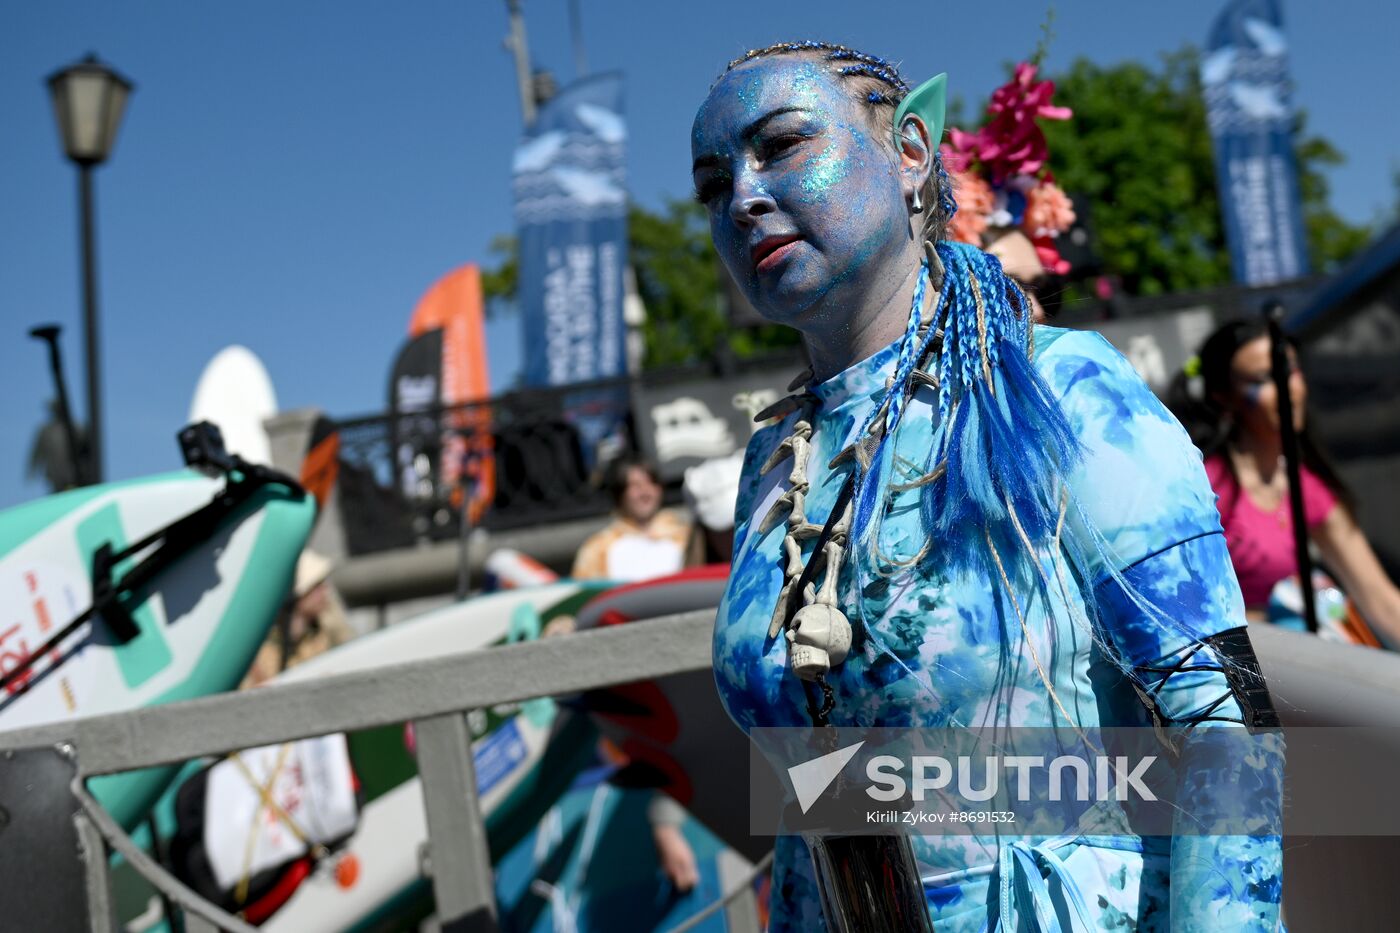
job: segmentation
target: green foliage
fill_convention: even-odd
[[[1376,231],[1371,226],[1350,224],[1330,209],[1330,185],[1324,173],[1326,169],[1339,166],[1345,162],[1345,156],[1323,137],[1306,135],[1306,113],[1298,112],[1294,132],[1299,170],[1299,186],[1310,256],[1314,271],[1324,273],[1335,271],[1350,257],[1366,246]]]
[[[644,327],[646,367],[654,367],[684,363],[708,356],[724,342],[728,327],[722,307],[718,276],[719,272],[703,208],[691,200],[670,200],[662,213],[654,213],[635,205],[629,210],[629,248],[638,290],[648,315]]]
[[[483,291],[486,298],[514,298],[518,285],[518,246],[516,238],[512,235],[498,235],[492,239],[488,249],[493,255],[499,257],[499,263],[493,268],[483,267],[481,275]]]
[[[1190,46],[1165,55],[1157,70],[1135,62],[1105,67],[1080,58],[1064,73],[1056,76],[1056,102],[1073,108],[1074,120],[1045,124],[1055,176],[1065,191],[1089,196],[1098,251],[1107,273],[1119,277],[1127,293],[1147,295],[1224,285],[1232,279],[1216,184],[1213,153],[1199,77],[1199,53]],[[1299,176],[1314,270],[1327,271],[1366,244],[1372,232],[1368,227],[1349,224],[1330,209],[1324,170],[1341,163],[1343,156],[1323,138],[1306,136],[1301,115],[1297,132]]]
[[[1047,123],[1045,128],[1057,181],[1066,191],[1089,196],[1098,251],[1107,273],[1118,277],[1129,294],[1152,294],[1200,288],[1228,282],[1230,271],[1216,192],[1212,149],[1199,85],[1197,54],[1187,50],[1167,56],[1157,72],[1137,62],[1105,67],[1079,58],[1064,75],[1056,76],[1056,102],[1074,109],[1073,121]]]
[[[1047,7],[1045,18],[1040,26],[1041,34],[1037,42],[1036,48],[1029,61],[1038,68],[1043,67],[1055,38],[1054,24],[1056,16],[1056,9],[1053,3]]]

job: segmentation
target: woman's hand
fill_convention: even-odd
[[[576,630],[576,618],[567,614],[553,619],[542,629],[541,637],[545,638],[571,634]]]
[[[677,891],[683,894],[692,890],[700,880],[693,850],[677,825],[664,823],[652,826],[654,840],[660,866]]]
[[[1392,650],[1400,650],[1400,592],[1390,580],[1360,528],[1346,508],[1339,505],[1333,509],[1313,533],[1327,566],[1339,579],[1347,595],[1354,600],[1362,615],[1385,645]]]

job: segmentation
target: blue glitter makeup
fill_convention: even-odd
[[[847,327],[850,314],[872,290],[879,277],[895,269],[895,256],[909,239],[898,234],[910,226],[895,151],[871,131],[866,102],[830,63],[803,58],[779,57],[745,63],[722,76],[697,114],[692,133],[697,195],[708,208],[716,248],[735,281],[765,317],[809,332]]]
[[[834,147],[829,147],[816,157],[808,167],[802,180],[803,191],[810,197],[820,197],[846,177],[850,167],[850,159],[838,155]]]

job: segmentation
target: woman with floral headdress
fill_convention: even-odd
[[[1044,323],[1045,316],[1038,294],[1047,281],[1070,272],[1070,265],[1057,248],[1057,239],[1071,228],[1077,219],[1072,202],[1058,185],[1048,167],[1048,147],[1038,119],[1065,120],[1072,118],[1072,110],[1052,104],[1053,82],[1036,80],[1037,66],[1024,62],[1016,66],[1013,80],[993,93],[987,109],[990,120],[975,133],[949,128],[949,142],[940,146],[940,156],[957,192],[957,210],[947,230],[949,240],[980,246],[999,259],[1006,274],[1015,279],[1030,302],[1037,323]]]
[[[1201,460],[1179,427],[1123,358],[1098,335],[1031,326],[1029,300],[994,257],[947,237],[958,208],[937,144],[942,132],[942,75],[911,92],[890,62],[839,45],[800,41],[755,50],[728,66],[698,111],[692,130],[693,174],[719,256],[761,315],[800,330],[813,364],[792,395],[758,417],[774,422],[756,433],[747,450],[737,505],[732,577],[718,616],[713,649],[717,685],[731,717],[744,729],[769,726],[1025,727],[1186,726],[1178,752],[1187,809],[1222,812],[1245,796],[1272,813],[1279,796],[1277,761],[1267,755],[1217,765],[1201,782],[1199,741],[1277,724],[1243,630],[1243,608]],[[938,932],[1017,929],[1274,930],[1282,886],[1279,838],[1266,820],[1255,835],[915,837],[919,894]],[[799,836],[779,836],[773,871],[773,931],[848,929]]]

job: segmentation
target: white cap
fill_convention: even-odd
[[[700,524],[713,531],[726,531],[732,528],[743,462],[744,453],[741,449],[727,457],[712,459],[684,471],[683,490],[686,501],[694,512]]]
[[[294,588],[295,595],[299,598],[305,595],[329,577],[334,565],[328,558],[310,549],[306,549],[301,554],[297,563]]]

